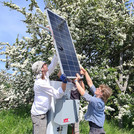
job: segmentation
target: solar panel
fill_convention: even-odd
[[[80,73],[80,68],[76,54],[75,50],[70,33],[68,27],[66,20],[64,19],[60,16],[54,13],[48,9],[46,11],[49,24],[52,31],[52,36],[53,34],[55,48],[59,59],[60,63],[61,72],[65,74],[66,74],[67,78],[76,78],[76,73]]]

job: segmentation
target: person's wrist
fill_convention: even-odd
[[[67,82],[67,80],[63,80],[65,81],[61,81],[66,84]]]
[[[60,81],[61,79],[63,83],[67,83],[67,78],[65,74],[62,74],[60,77]]]

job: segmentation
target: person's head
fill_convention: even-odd
[[[100,87],[98,88],[97,88],[95,93],[97,97],[101,98],[105,103],[106,103],[108,99],[112,94],[112,90],[109,86],[102,84],[98,86]]]
[[[46,73],[48,70],[47,63],[42,61],[36,61],[32,66],[32,70],[35,75],[42,74],[41,77],[43,80]]]

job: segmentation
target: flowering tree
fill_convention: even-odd
[[[7,73],[5,72],[7,71],[1,70],[0,75],[0,101],[1,105],[0,106],[0,110],[2,108],[6,108],[9,106],[7,104],[9,103],[9,99],[6,99],[10,96],[9,95],[11,96],[11,93],[13,96],[11,88],[12,87],[11,83],[12,79],[11,81],[11,75]]]
[[[127,1],[121,0],[123,1],[115,0],[84,0],[85,1],[79,0],[65,0],[60,2],[56,1],[52,1],[55,3],[53,5],[57,7],[56,11],[57,11],[68,20],[68,24],[73,38],[76,42],[75,45],[78,53],[82,56],[81,60],[81,64],[89,71],[95,83],[95,85],[99,85],[101,83],[105,83],[109,85],[113,88],[113,96],[111,98],[111,104],[117,112],[113,112],[109,115],[119,117],[121,118],[117,118],[122,122],[122,118],[129,115],[126,113],[130,110],[131,119],[128,117],[129,126],[133,126],[133,117],[134,119],[132,107],[128,105],[128,102],[126,102],[127,107],[123,113],[121,117],[120,113],[122,113],[122,109],[124,102],[116,103],[121,98],[119,93],[124,94],[123,97],[128,94],[133,94],[134,87],[132,83],[133,83],[134,78],[132,74],[134,73],[134,47],[133,43],[134,39],[133,33],[134,35],[134,19],[133,15],[132,10],[127,10],[125,4],[129,5]],[[131,101],[130,105],[133,105],[134,103],[133,95],[130,95]],[[130,8],[132,9],[132,4],[130,4]],[[131,14],[128,12],[131,11]],[[112,100],[115,100],[114,103]]]
[[[1,59],[1,61],[6,62],[6,67],[13,70],[12,79],[12,88],[10,88],[15,95],[14,99],[11,99],[12,94],[7,96],[9,97],[12,104],[12,106],[16,106],[23,103],[23,104],[31,102],[33,98],[32,94],[33,82],[33,77],[31,67],[34,62],[38,60],[42,60],[47,62],[47,63],[51,62],[48,59],[52,57],[54,49],[53,48],[52,40],[49,34],[45,31],[39,29],[38,24],[47,25],[47,21],[46,16],[38,7],[37,3],[35,1],[31,1],[31,4],[28,6],[30,7],[28,12],[27,13],[25,8],[20,9],[20,7],[12,3],[8,2],[4,2],[4,5],[9,7],[12,9],[16,10],[24,15],[26,19],[22,21],[27,24],[27,31],[25,31],[31,35],[31,37],[24,37],[20,40],[17,38],[15,43],[13,44],[5,43],[1,42],[0,44],[6,49],[0,53],[4,55],[5,55],[6,59]],[[32,10],[36,10],[34,14],[33,15]]]
[[[132,75],[134,72],[134,44],[133,46],[134,38],[134,18],[131,12],[131,17],[125,6],[126,2],[123,0],[121,2],[118,0],[68,0],[59,1],[51,0],[52,1],[47,0],[45,3],[46,7],[48,7],[56,13],[60,15],[66,19],[73,39],[75,42],[76,49],[79,56],[80,63],[88,70],[96,86],[102,83],[108,84],[113,90],[113,95],[109,101],[107,105],[113,107],[110,113],[106,111],[111,117],[120,117],[116,119],[122,119],[128,117],[129,121],[128,122],[132,125],[134,115],[133,114],[132,106],[134,102],[133,97],[133,88],[134,76]],[[15,103],[22,103],[22,101],[27,103],[31,102],[31,94],[33,83],[31,68],[31,65],[37,60],[44,60],[48,62],[52,55],[54,50],[53,47],[52,39],[48,33],[38,28],[38,23],[44,26],[48,25],[46,14],[39,9],[38,4],[35,0],[31,0],[29,7],[29,11],[27,13],[25,8],[21,8],[13,3],[8,2],[4,2],[4,4],[12,9],[16,10],[24,15],[26,19],[25,18],[24,22],[27,26],[27,31],[32,37],[24,37],[21,40],[17,39],[15,43],[11,45],[7,43],[1,43],[1,45],[6,46],[6,51],[0,53],[6,55],[6,59],[2,60],[6,62],[8,68],[13,68],[14,72],[12,75],[13,76],[12,89],[17,95]],[[128,102],[123,101],[127,95],[131,96]],[[122,112],[122,108],[124,108],[122,116],[120,116]],[[33,13],[32,11],[36,11]]]

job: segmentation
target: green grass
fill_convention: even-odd
[[[134,129],[128,130],[122,128],[121,130],[114,121],[109,121],[105,120],[104,127],[104,131],[105,129],[106,134],[134,134]],[[88,122],[84,121],[85,122],[80,123],[80,134],[89,134],[89,127]]]
[[[0,134],[32,134],[32,125],[30,113],[30,106],[26,107],[22,106],[22,107],[16,109],[10,110],[4,110],[0,111]],[[134,134],[134,129],[129,130],[123,129],[119,129],[119,127],[117,127],[117,123],[116,125],[112,120],[111,122],[106,120],[104,125],[104,129],[106,132],[106,134]],[[80,123],[80,134],[89,134],[89,129],[88,122],[85,121]],[[72,134],[72,129],[69,124],[69,127],[68,134]]]
[[[6,111],[4,110],[0,112],[0,134],[31,134],[32,132],[32,124],[30,116],[30,111],[29,107],[23,107],[13,110]]]
[[[134,129],[133,128],[130,130],[128,130],[124,128],[120,128],[116,125],[118,124],[113,121],[108,121],[106,120],[104,125],[104,129],[106,132],[106,134],[134,134]]]

